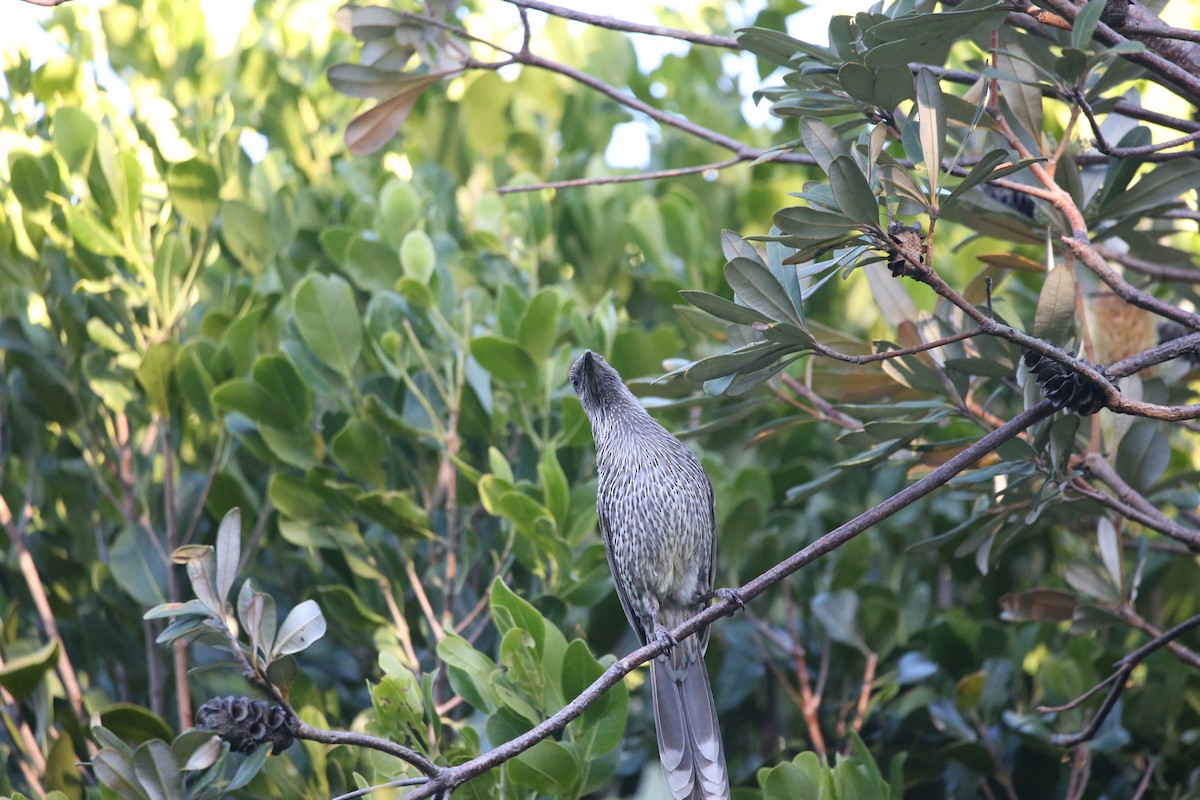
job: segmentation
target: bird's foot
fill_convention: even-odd
[[[667,646],[664,652],[671,650],[678,645],[678,639],[665,627],[661,623],[655,622],[653,628],[654,640]]]
[[[733,608],[728,611],[729,616],[733,614],[745,607],[745,599],[738,589],[727,587],[722,587],[705,594],[701,598],[701,602],[706,602],[713,599],[732,604]]]

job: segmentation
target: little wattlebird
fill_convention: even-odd
[[[656,639],[674,642],[669,631],[702,610],[712,595],[715,565],[715,524],[713,490],[705,471],[688,448],[652,418],[623,383],[618,373],[600,356],[588,350],[571,366],[569,378],[592,425],[599,483],[597,505],[600,528],[619,600],[642,645]],[[728,800],[730,789],[720,730],[703,654],[708,640],[708,629],[685,639],[651,662],[650,675],[660,757],[674,800]]]

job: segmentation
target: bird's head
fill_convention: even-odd
[[[616,370],[612,368],[602,356],[590,350],[585,350],[583,354],[574,362],[569,372],[569,378],[585,412],[590,417],[611,407],[615,403],[624,399],[629,393]]]

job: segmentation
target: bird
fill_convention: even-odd
[[[711,483],[698,459],[682,442],[651,417],[603,357],[587,349],[569,369],[569,379],[590,422],[595,444],[598,481],[597,506],[599,525],[619,601],[641,644],[663,640],[674,646],[650,662],[651,689],[660,757],[673,800],[729,800],[730,788],[720,729],[704,657],[709,629],[677,642],[669,631],[702,610],[711,596],[725,597],[730,590],[713,591],[716,555],[714,495]]]

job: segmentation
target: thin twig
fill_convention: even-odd
[[[175,464],[173,445],[171,441],[169,423],[156,414],[153,421],[159,429],[158,438],[163,459],[163,510],[167,553],[173,553],[180,543],[175,508],[176,496]],[[186,638],[180,637],[171,643],[177,712],[181,729],[192,728],[192,720],[188,663],[188,643]],[[167,560],[169,598],[172,603],[181,602],[182,597],[177,568],[172,561]]]
[[[1145,260],[1128,252],[1121,252],[1115,248],[1102,245],[1094,244],[1095,249],[1103,257],[1111,261],[1116,261],[1131,270],[1155,279],[1168,282],[1195,283],[1200,283],[1200,270],[1193,267],[1184,267],[1161,264]]]
[[[1074,98],[1077,108],[1081,108],[1089,122],[1094,136],[1097,148],[1106,155],[1118,158],[1138,157],[1193,143],[1200,139],[1200,130],[1188,134],[1165,142],[1129,147],[1119,147],[1110,145],[1106,139],[1090,105],[1082,92],[1078,92]],[[1175,158],[1196,158],[1199,154],[1194,150],[1169,154]]]
[[[737,50],[741,49],[738,41],[734,38],[694,32],[621,20],[606,16],[597,15],[558,6],[538,0],[505,0],[510,4],[543,12],[555,16],[607,29],[676,39],[692,43]]]
[[[738,156],[722,161],[688,167],[642,172],[632,174],[584,178],[516,185],[509,185],[501,187],[497,190],[499,194],[507,194],[545,190],[552,190],[600,185],[640,182],[680,177],[694,174],[721,170],[744,162],[749,159]]]
[[[1115,706],[1126,686],[1129,677],[1137,666],[1150,655],[1186,633],[1200,626],[1200,615],[1196,615],[1175,626],[1141,647],[1127,655],[1117,662],[1118,669],[1101,683],[1087,692],[1085,696],[1093,694],[1100,686],[1108,684],[1112,686],[1101,707],[1083,729],[1071,734],[1053,734],[1050,739],[1053,744],[1063,747],[1073,747],[1093,738]],[[1039,711],[1050,711],[1055,709],[1039,708]]]

